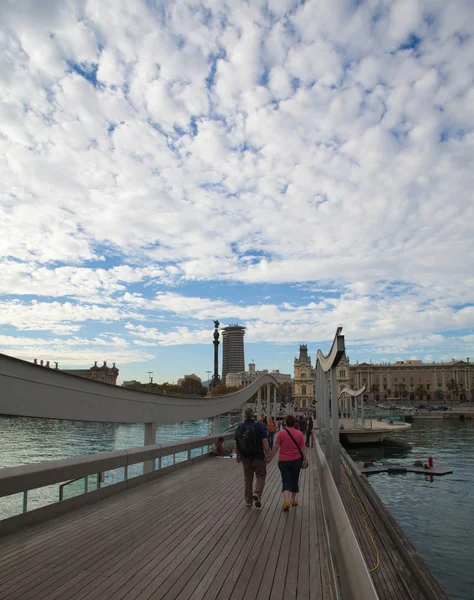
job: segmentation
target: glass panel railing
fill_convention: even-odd
[[[98,483],[98,474],[94,474],[66,482],[60,485],[59,490],[59,499],[60,501],[64,500],[98,489],[99,483]]]

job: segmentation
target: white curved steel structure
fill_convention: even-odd
[[[162,395],[129,389],[90,380],[0,354],[0,414],[58,419],[118,423],[168,423],[213,417],[239,408],[253,396],[265,384],[278,387],[278,382],[272,375],[267,374],[260,377],[247,387],[232,394],[213,397],[193,398]]]
[[[344,337],[341,332],[342,332],[342,327],[338,327],[336,332],[330,352],[326,356],[322,354],[322,351],[318,349],[317,354],[317,362],[321,367],[324,372],[328,372],[332,368],[336,367],[340,361],[345,351],[345,344]]]
[[[332,474],[336,483],[340,484],[340,460],[339,437],[339,427],[338,404],[336,368],[345,352],[345,341],[342,332],[342,327],[338,327],[330,350],[327,355],[323,355],[321,350],[317,350],[315,387],[318,406],[318,423],[323,432],[326,451],[328,458],[332,468]],[[329,396],[329,371],[331,374],[331,393]]]
[[[358,390],[353,390],[349,388],[345,388],[339,393],[339,397],[343,394],[345,393],[352,397],[356,397],[361,395],[362,394],[366,391],[366,386],[365,384]]]

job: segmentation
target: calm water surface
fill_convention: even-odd
[[[0,468],[104,452],[142,446],[144,442],[144,424],[134,424],[87,423],[87,422],[0,416]],[[206,435],[209,433],[208,420],[159,425],[157,429],[157,444]],[[28,492],[28,506],[31,510],[58,500],[60,485],[56,484]],[[0,498],[0,519],[20,513],[22,509],[22,494],[17,494],[4,498]],[[122,480],[124,476],[123,469],[116,469],[105,474],[104,486]],[[65,498],[83,492],[84,480],[65,488]],[[129,477],[143,473],[142,463],[129,468]],[[187,459],[187,454],[177,455],[177,461]],[[163,460],[163,466],[172,461],[170,457]],[[93,484],[97,478],[90,476],[89,483]],[[200,450],[193,450],[193,454],[199,454]]]
[[[411,464],[415,459],[423,459],[427,462],[427,456],[433,456],[434,465],[450,467],[454,471],[452,475],[436,477],[431,481],[429,476],[412,474],[379,474],[370,476],[369,481],[378,494],[447,592],[451,600],[474,600],[474,421],[453,421],[432,420],[415,422],[410,430],[398,433],[396,439],[400,445],[387,444],[379,448],[353,447],[348,450],[354,460],[361,461],[369,459],[382,460]]]

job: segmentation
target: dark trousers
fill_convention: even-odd
[[[282,481],[282,491],[289,491],[292,493],[299,493],[299,477],[302,464],[302,458],[296,460],[290,461],[279,461],[278,464],[281,473]]]
[[[310,440],[313,442],[312,437],[312,430],[306,432],[306,446],[309,447]],[[313,447],[313,443],[312,444],[311,442],[311,447]]]
[[[264,460],[242,458],[243,469],[244,473],[245,491],[245,499],[247,504],[251,504],[253,500],[253,485],[254,473],[256,477],[255,493],[262,497],[266,476],[266,464]]]
[[[273,449],[275,433],[273,432],[268,434],[269,445],[270,449]]]

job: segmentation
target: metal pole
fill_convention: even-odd
[[[341,480],[340,467],[340,452],[339,429],[339,403],[337,395],[337,390],[336,367],[331,367],[331,394],[332,416],[332,472],[335,483],[339,485]]]
[[[324,371],[323,382],[323,395],[325,407],[325,435],[326,454],[329,460],[331,456],[332,446],[331,425],[330,421],[329,398],[329,373]]]
[[[269,383],[267,383],[267,398],[266,405],[265,416],[268,417],[270,413],[271,405],[270,407],[271,399],[271,384]]]
[[[259,419],[262,409],[262,389],[261,386],[258,390],[257,395],[257,416]]]
[[[322,377],[323,373],[319,363],[317,363],[316,370],[316,379],[317,409],[317,423],[320,431],[323,431],[324,425],[324,404],[322,394]]]
[[[277,389],[275,385],[273,388],[273,418],[276,419],[277,415]]]
[[[213,435],[216,435],[220,434],[220,424],[221,426],[220,419],[220,415],[215,415],[217,416],[214,416]]]
[[[363,394],[361,394],[361,411],[362,425],[363,429],[365,425],[364,412],[364,401]]]
[[[156,445],[156,430],[157,426],[156,423],[146,423],[145,425],[144,446],[152,445]],[[155,460],[144,461],[143,473],[149,473],[155,470]]]

